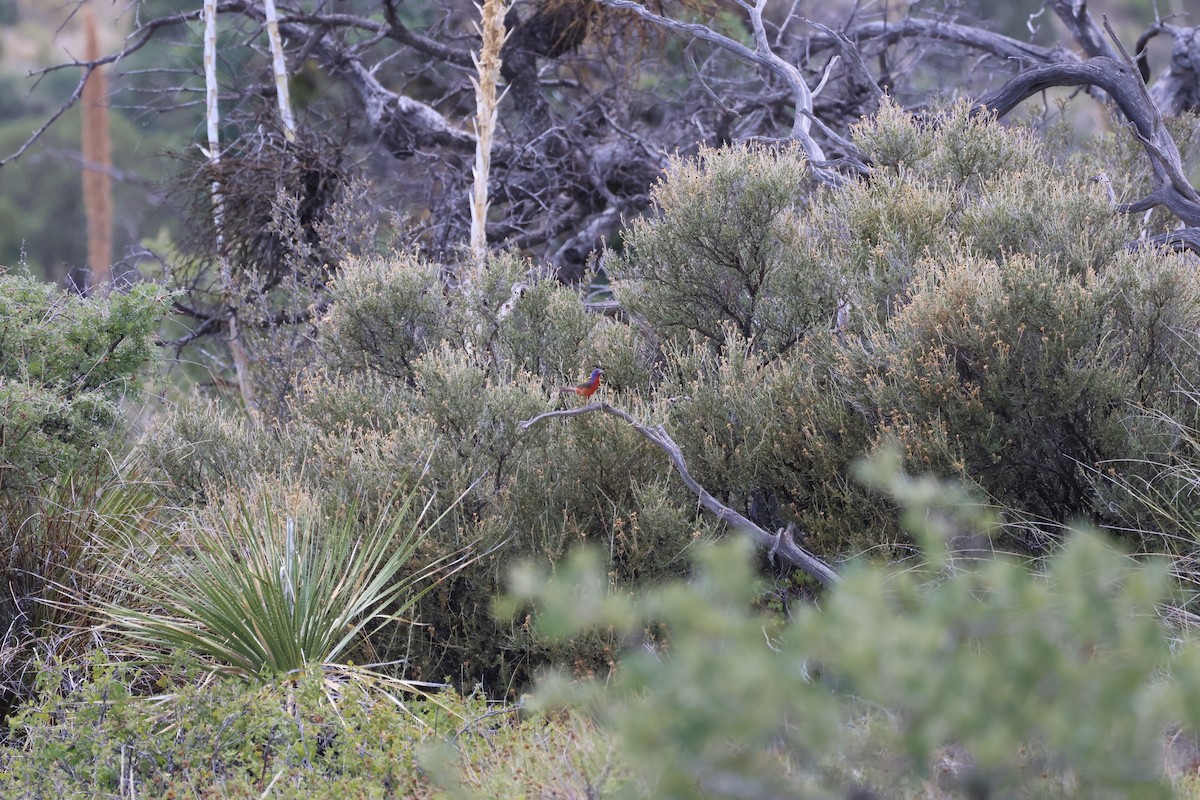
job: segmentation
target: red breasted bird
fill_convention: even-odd
[[[579,396],[587,398],[592,396],[600,386],[601,380],[604,374],[601,369],[597,368],[592,371],[588,380],[584,383],[576,387],[560,387],[560,393],[569,394],[575,394]]]

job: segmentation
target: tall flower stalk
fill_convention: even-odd
[[[481,270],[487,253],[486,223],[489,204],[487,186],[490,169],[491,150],[497,119],[497,109],[500,98],[497,87],[501,63],[501,50],[507,37],[504,20],[507,8],[504,0],[484,0],[482,6],[477,6],[482,18],[479,26],[482,42],[481,51],[472,57],[478,74],[472,78],[477,104],[475,123],[476,146],[471,203],[470,251],[477,271]]]

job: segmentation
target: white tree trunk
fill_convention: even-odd
[[[287,69],[279,29],[277,12],[274,0],[264,0],[267,34],[272,55],[272,69],[274,75],[279,112],[285,135],[289,142],[295,141],[296,124],[290,103],[288,77]]]
[[[238,384],[244,404],[252,419],[255,406],[252,387],[249,377],[248,359],[239,337],[239,329],[232,273],[225,249],[224,230],[224,200],[216,168],[220,160],[219,123],[219,91],[216,70],[217,17],[216,0],[204,0],[203,10],[205,26],[204,37],[204,60],[208,149],[206,154],[214,170],[214,178],[210,185],[217,252],[225,304],[227,309],[228,341]]]

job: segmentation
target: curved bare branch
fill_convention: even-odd
[[[1031,69],[1016,76],[977,106],[979,110],[988,109],[1002,117],[1028,97],[1053,87],[1068,86],[1094,86],[1107,92],[1133,127],[1134,131],[1150,159],[1157,186],[1150,195],[1125,207],[1125,211],[1139,211],[1158,205],[1165,206],[1188,226],[1200,226],[1200,196],[1187,180],[1179,151],[1149,95],[1133,61],[1119,61],[1102,55],[1077,64],[1058,64]]]
[[[652,428],[642,424],[626,412],[604,403],[597,403],[578,408],[546,412],[520,423],[519,428],[526,430],[546,418],[571,417],[594,412],[603,412],[617,417],[628,423],[645,438],[665,453],[685,484],[697,497],[701,505],[724,523],[747,534],[760,546],[769,548],[772,556],[776,556],[820,581],[825,586],[836,584],[840,579],[836,572],[821,559],[796,543],[790,526],[773,534],[763,529],[744,516],[721,503],[693,478],[688,469],[681,449],[660,424]]]

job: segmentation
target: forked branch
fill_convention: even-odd
[[[1076,64],[1058,64],[1030,69],[1016,76],[992,95],[979,102],[977,110],[987,109],[1002,117],[1028,97],[1053,87],[1087,85],[1103,89],[1113,100],[1129,122],[1150,159],[1157,186],[1147,197],[1121,207],[1122,211],[1137,212],[1162,204],[1188,226],[1200,226],[1200,197],[1185,175],[1180,154],[1157,109],[1151,100],[1135,64],[1131,61],[1123,62],[1104,56],[1098,56]]]
[[[640,423],[628,413],[604,403],[597,403],[578,408],[546,412],[520,423],[521,430],[527,430],[542,420],[558,417],[571,417],[594,412],[603,412],[617,417],[628,423],[644,437],[666,453],[684,483],[697,497],[703,507],[726,524],[749,535],[760,546],[770,548],[770,553],[805,572],[827,586],[837,583],[840,579],[836,572],[825,562],[796,543],[792,534],[793,526],[789,526],[773,534],[763,529],[744,516],[721,503],[691,476],[680,448],[661,425],[650,427]]]

